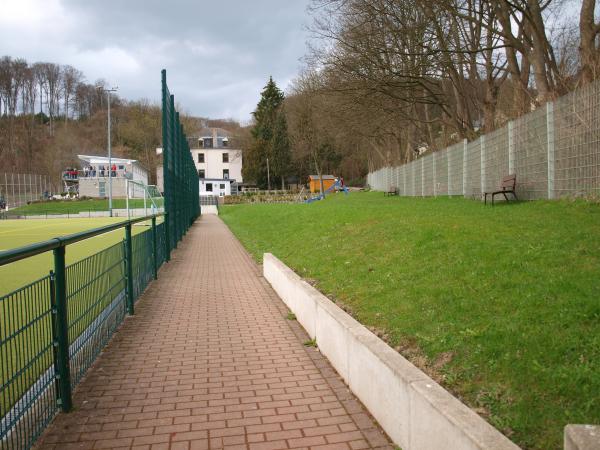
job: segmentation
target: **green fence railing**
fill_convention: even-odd
[[[179,114],[175,109],[174,96],[170,94],[167,84],[166,75],[166,70],[162,70],[162,117],[163,161],[164,205],[167,216],[165,223],[165,231],[166,235],[165,248],[167,260],[169,260],[170,251],[174,249],[194,220],[200,215],[199,192],[199,179],[184,130],[179,118]]]
[[[71,393],[128,313],[133,315],[135,302],[153,278],[157,277],[158,270],[165,260],[165,222],[157,222],[157,216],[148,216],[114,224],[0,253],[0,266],[50,251],[54,251],[54,266],[48,275],[22,288],[0,297],[0,372],[2,383],[0,387],[0,448],[8,450],[30,448],[58,410],[69,411],[72,405]],[[125,240],[68,266],[64,264],[68,245],[119,229],[125,229]],[[132,235],[133,225],[145,226],[146,230]]]
[[[133,219],[7,251],[0,251],[0,266],[52,251],[54,255],[54,266],[48,275],[28,285],[0,297],[0,449],[5,450],[29,449],[59,409],[68,413],[72,407],[71,393],[127,314],[134,315],[135,302],[151,280],[157,278],[159,267],[170,259],[171,252],[200,213],[197,175],[184,132],[166,83],[166,72],[162,71],[163,108],[162,113],[164,188],[164,205],[165,213]],[[124,241],[68,266],[64,263],[68,245],[119,229],[125,229]],[[132,233],[132,225],[146,226],[145,231]]]

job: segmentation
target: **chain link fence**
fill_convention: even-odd
[[[600,194],[600,82],[596,82],[547,104],[472,142],[461,142],[401,166],[384,167],[367,175],[367,182],[372,190],[387,191],[395,188],[401,196],[435,196],[440,195],[463,196],[467,198],[482,198],[483,193],[499,189],[503,177],[514,174],[518,177],[516,187],[518,199],[549,199],[567,197],[582,197]]]
[[[51,184],[49,179],[46,175],[28,174],[0,173],[0,200],[3,200],[9,208],[17,207],[28,203],[46,198],[51,190]]]

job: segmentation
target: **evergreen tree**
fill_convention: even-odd
[[[273,175],[281,179],[281,190],[285,189],[285,177],[289,174],[289,170],[291,162],[291,153],[288,135],[287,122],[283,108],[280,109],[276,117],[270,149],[270,158]]]
[[[267,177],[267,158],[269,158],[269,165],[274,163],[272,155],[273,141],[276,121],[284,99],[284,94],[277,86],[271,77],[261,93],[261,97],[256,109],[253,113],[255,124],[252,130],[253,141],[249,149],[245,152],[244,160],[243,175],[245,179],[255,181],[259,188],[264,189],[268,186]],[[277,173],[277,175],[285,175]]]

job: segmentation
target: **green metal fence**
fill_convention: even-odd
[[[156,279],[161,265],[169,260],[171,252],[200,213],[197,176],[185,135],[166,83],[166,72],[162,71],[163,113],[162,117],[165,213],[126,221],[0,253],[0,266],[52,251],[54,255],[54,266],[48,275],[26,286],[0,297],[0,448],[4,450],[29,449],[58,411],[69,412],[72,407],[71,393],[127,314],[133,315],[136,301],[152,279]],[[124,241],[68,266],[64,263],[68,245],[118,229],[125,229]],[[132,226],[144,226],[146,230],[133,235]]]
[[[163,155],[164,194],[165,212],[167,212],[165,249],[167,260],[169,260],[170,251],[176,247],[177,243],[183,236],[189,227],[200,214],[199,195],[199,181],[194,162],[189,147],[188,142],[179,118],[179,114],[175,109],[174,96],[170,94],[167,84],[166,71],[162,70],[162,121]]]
[[[36,439],[59,410],[67,411],[71,410],[71,391],[79,382],[126,315],[134,313],[134,303],[157,273],[165,258],[165,222],[157,223],[156,215],[119,223],[9,251],[0,252],[0,266],[49,251],[54,251],[54,266],[47,276],[0,298],[0,373],[2,380],[0,391],[0,448],[9,450],[30,448]],[[125,228],[125,240],[68,266],[64,265],[67,245],[120,228]],[[132,236],[132,226],[145,226],[145,230]]]

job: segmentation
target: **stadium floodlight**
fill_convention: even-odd
[[[107,93],[108,116],[107,121],[107,130],[108,138],[107,136],[108,161],[109,195],[109,215],[111,218],[113,214],[112,209],[112,166],[111,143],[111,122],[110,105],[111,93],[118,91],[118,86],[115,86],[109,89],[101,87],[97,88]]]

